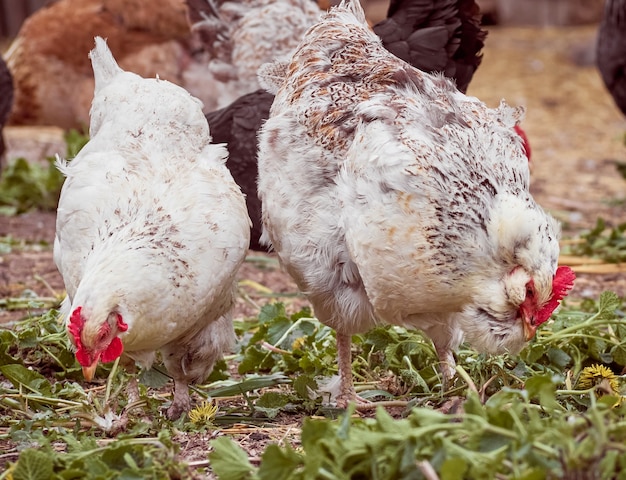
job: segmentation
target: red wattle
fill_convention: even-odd
[[[102,354],[100,358],[103,363],[111,362],[118,358],[123,352],[123,345],[121,340],[116,336],[111,342],[107,348]]]

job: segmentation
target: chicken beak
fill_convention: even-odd
[[[83,376],[87,382],[91,382],[93,378],[98,364],[98,360],[94,361],[91,365],[82,367]]]
[[[538,325],[534,325],[534,318],[532,315],[528,315],[524,314],[522,318],[523,322],[524,335],[527,342],[531,340],[535,336]]]

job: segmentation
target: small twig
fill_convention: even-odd
[[[53,296],[54,297],[58,299],[59,295],[44,278],[37,274],[34,274],[34,279],[42,283],[46,288]]]
[[[111,371],[107,379],[105,394],[104,401],[105,407],[108,403],[111,392],[113,380],[118,367],[120,361],[120,357],[117,357],[111,369]]]
[[[208,460],[197,460],[199,461],[195,461],[187,462],[188,467],[193,468],[201,468],[210,466],[210,461]]]
[[[24,298],[22,297],[12,297],[0,299],[0,308],[10,311],[30,309],[32,308],[39,309],[53,308],[55,306],[59,303],[57,298],[47,297]],[[41,305],[33,306],[33,302],[41,303]]]
[[[272,352],[281,354],[290,355],[291,355],[291,352],[278,348],[270,344],[266,341],[263,341],[261,344],[262,347]]]
[[[387,401],[382,401],[366,403],[362,403],[356,404],[355,409],[358,411],[373,410],[380,406],[384,408],[393,407],[405,407],[409,405],[410,401],[394,400],[389,400]]]
[[[427,459],[416,463],[417,468],[418,468],[427,480],[439,480],[439,477],[436,472],[431,463]]]
[[[466,383],[469,389],[473,391],[477,394],[479,394],[479,392],[475,384],[468,374],[463,368],[462,366],[458,365],[457,365],[455,369],[457,373]]]

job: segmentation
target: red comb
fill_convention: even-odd
[[[82,329],[84,325],[84,320],[81,314],[81,307],[77,307],[71,314],[69,324],[67,328],[69,333],[73,336],[74,340],[79,342]]]
[[[530,162],[531,158],[531,149],[529,141],[527,136],[524,130],[519,125],[515,125],[514,128],[515,132],[521,137],[523,145],[524,150],[529,162]]]
[[[557,268],[553,281],[553,286],[552,295],[548,302],[539,310],[535,316],[535,323],[538,325],[543,323],[549,319],[552,313],[557,307],[559,305],[559,301],[563,299],[572,288],[576,277],[570,267],[562,266]]]
[[[76,347],[76,358],[81,366],[90,366],[92,362],[91,356],[85,351],[82,345],[81,334],[85,321],[81,314],[81,307],[77,307],[72,313],[70,319],[67,329],[73,338],[73,342]]]

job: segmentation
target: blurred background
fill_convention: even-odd
[[[604,0],[479,0],[479,4],[488,22],[493,24],[508,25],[529,25],[552,26],[577,25],[596,22],[600,19]],[[0,36],[4,39],[15,37],[24,19],[38,9],[55,0],[0,0]],[[366,0],[362,2],[370,11],[372,20],[377,20],[383,18],[385,14],[387,1],[378,0]]]

